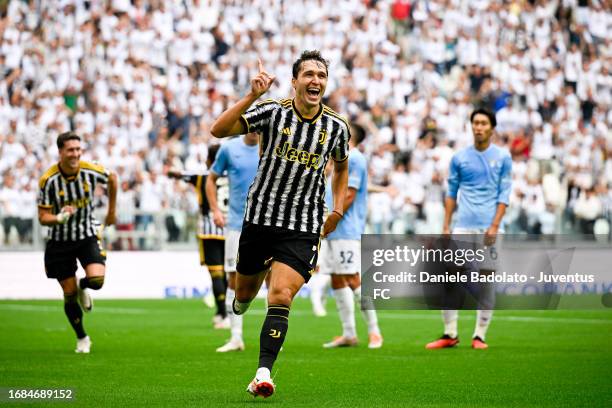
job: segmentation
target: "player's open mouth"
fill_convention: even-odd
[[[307,94],[310,96],[315,97],[319,96],[321,90],[318,88],[308,88],[307,90]]]

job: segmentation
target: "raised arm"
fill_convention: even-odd
[[[259,73],[255,77],[251,79],[251,88],[250,92],[233,105],[223,112],[211,126],[211,134],[215,137],[222,138],[239,134],[243,134],[248,131],[241,120],[241,115],[245,113],[248,108],[262,95],[269,90],[276,77],[266,72],[262,64],[261,60],[258,60]]]

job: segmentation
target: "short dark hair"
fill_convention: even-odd
[[[361,125],[356,123],[352,123],[351,126],[351,138],[354,142],[355,146],[358,146],[366,137],[366,132],[365,128]]]
[[[323,58],[319,50],[310,50],[312,51],[305,50],[301,55],[294,63],[292,69],[293,78],[297,79],[300,70],[303,63],[308,60],[312,60],[320,62],[324,65],[327,73],[328,73],[329,61]]]
[[[81,138],[76,133],[69,131],[60,134],[57,139],[57,145],[58,149],[61,149],[67,141],[72,140],[76,140],[81,141]]]
[[[476,109],[471,113],[470,118],[470,122],[472,123],[474,119],[474,117],[478,114],[482,114],[488,117],[491,124],[493,128],[495,128],[497,123],[496,118],[494,113],[488,109],[483,107],[481,107]]]

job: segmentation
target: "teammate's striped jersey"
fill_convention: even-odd
[[[193,185],[196,191],[200,210],[200,215],[198,223],[198,237],[205,239],[224,239],[224,228],[215,226],[210,210],[210,206],[206,194],[206,184],[207,174],[182,174],[181,179],[186,182]],[[225,215],[227,212],[229,197],[229,189],[228,182],[226,177],[219,177],[217,180],[217,201],[220,211]]]
[[[323,223],[325,186],[324,169],[330,157],[337,161],[345,161],[348,157],[348,143],[350,136],[349,126],[346,120],[325,105],[321,105],[318,113],[311,119],[303,118],[297,111],[292,99],[285,99],[278,101],[269,99],[259,103],[241,116],[249,132],[257,132],[261,134],[261,156],[256,177],[249,190],[244,220],[254,224],[279,227],[292,230],[319,234]]]
[[[108,185],[109,172],[102,166],[84,161],[79,161],[80,171],[74,176],[65,176],[61,171],[58,164],[51,166],[39,180],[39,188],[38,207],[51,209],[53,214],[58,214],[64,206],[73,206],[76,211],[69,219],[67,223],[62,225],[53,225],[49,232],[49,239],[56,241],[77,241],[92,236],[96,236],[99,223],[95,218],[93,212],[93,204],[94,194],[97,184]]]

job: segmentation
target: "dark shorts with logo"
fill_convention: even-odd
[[[70,277],[75,276],[77,269],[77,258],[83,268],[90,264],[94,263],[105,264],[106,257],[106,253],[96,235],[77,241],[55,241],[51,240],[47,242],[45,252],[44,259],[47,278],[56,279],[60,281]]]
[[[295,270],[308,282],[317,264],[320,239],[318,234],[294,231],[278,227],[257,225],[245,221],[243,225],[239,243],[237,269],[240,274],[247,275],[254,275],[268,268],[273,260],[286,264]]]

